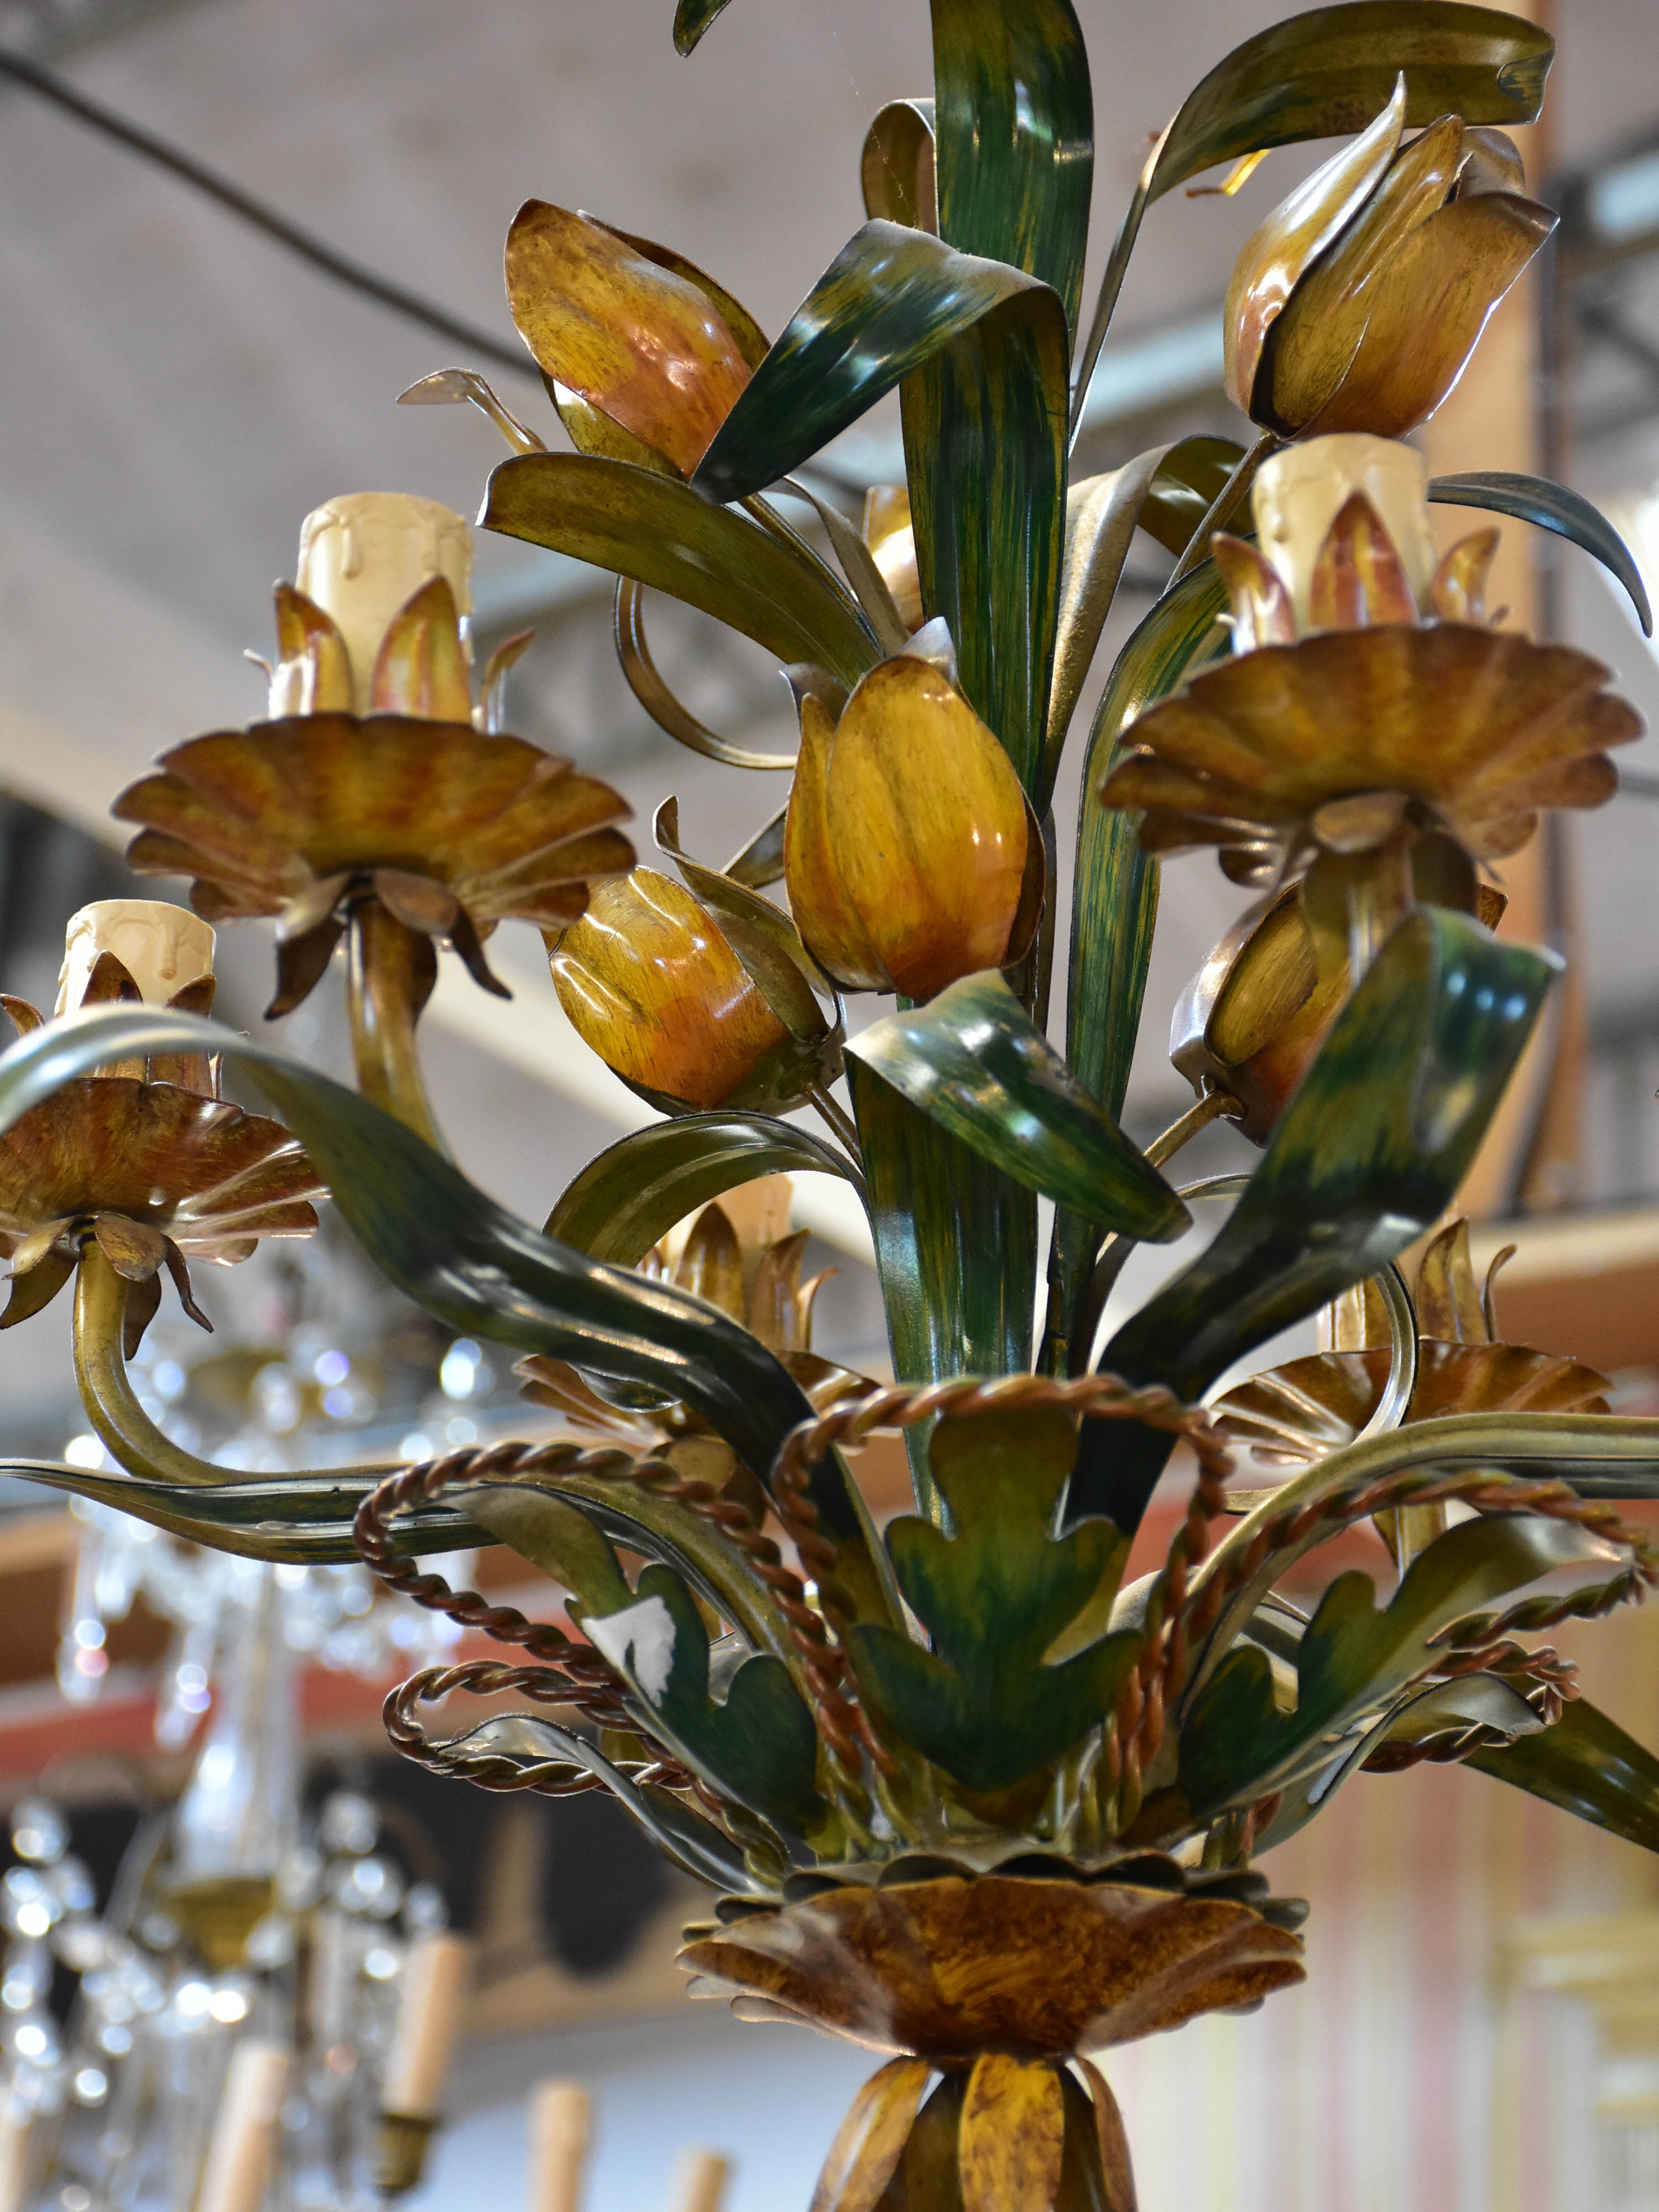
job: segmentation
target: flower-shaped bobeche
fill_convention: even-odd
[[[1087,2061],[1090,2053],[1179,2026],[1205,2012],[1250,2010],[1272,1991],[1303,1979],[1300,1900],[1269,1899],[1267,1877],[1251,1871],[1190,1872],[1164,1854],[1144,1853],[1091,1874],[1060,1857],[1031,1853],[982,1873],[939,1859],[894,1859],[867,1881],[804,1874],[787,1881],[780,1906],[726,1899],[714,1923],[689,1928],[680,1963],[694,1974],[692,1994],[726,1996],[740,2017],[793,2021],[899,2057],[869,2082],[832,2148],[814,2203],[821,2212],[872,2205],[897,2175],[899,2203],[963,2202],[999,2212],[1035,2212],[1054,2204],[1126,2206],[1127,2151],[1110,2089]],[[961,2191],[905,2193],[921,2166],[958,2178]],[[1074,2168],[1074,2191],[1059,2193],[1065,2167]],[[925,2106],[922,2097],[934,2070],[944,2077]]]
[[[473,708],[466,604],[465,525],[426,501],[368,494],[333,502],[308,519],[301,541],[301,580],[320,595],[281,584],[276,592],[279,659],[270,672],[271,719],[244,729],[209,733],[173,749],[115,803],[117,818],[142,825],[127,857],[138,872],[189,876],[195,909],[212,921],[263,915],[276,920],[280,970],[272,1017],[297,1006],[320,978],[356,904],[370,899],[421,940],[449,942],[484,988],[506,995],[485,962],[482,943],[508,916],[557,928],[585,911],[590,884],[629,868],[633,848],[616,826],[631,810],[611,787],[496,726],[500,679],[527,639],[502,647],[485,672],[483,704]]]
[[[13,1326],[41,1310],[71,1278],[89,1236],[126,1285],[124,1331],[130,1357],[159,1305],[162,1268],[172,1276],[185,1310],[204,1328],[211,1327],[192,1297],[187,1259],[232,1263],[250,1257],[261,1238],[306,1237],[319,1225],[313,1201],[325,1190],[301,1147],[283,1126],[219,1097],[215,1065],[201,1055],[173,1054],[131,1063],[67,1083],[0,1135],[0,1249],[10,1261],[10,1293],[0,1328]],[[58,1013],[150,996],[176,1011],[204,1015],[212,1007],[211,931],[184,910],[145,902],[106,902],[74,919]],[[117,952],[83,941],[125,931],[161,937],[200,970],[145,991]],[[25,1000],[0,1000],[21,1035],[43,1027],[43,1016]]]
[[[1610,672],[1587,655],[1489,626],[1483,596],[1498,533],[1478,532],[1436,561],[1428,528],[1424,462],[1411,448],[1356,434],[1314,441],[1277,455],[1262,467],[1252,490],[1261,546],[1218,534],[1212,548],[1232,597],[1232,656],[1141,716],[1126,734],[1129,750],[1100,788],[1105,804],[1143,810],[1142,848],[1164,854],[1213,844],[1234,879],[1267,885],[1305,873],[1318,862],[1408,857],[1438,903],[1474,908],[1473,863],[1501,860],[1527,844],[1544,809],[1601,805],[1618,785],[1607,750],[1640,734],[1635,711],[1604,690]]]

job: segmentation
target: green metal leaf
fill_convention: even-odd
[[[1179,555],[1185,551],[1193,535],[1245,457],[1245,449],[1234,440],[1213,435],[1193,435],[1170,447],[1161,463],[1140,514],[1140,526],[1169,551]]]
[[[627,463],[579,454],[523,455],[500,465],[491,475],[480,520],[483,527],[555,550],[678,599],[749,636],[784,664],[811,662],[822,665],[849,689],[880,655],[854,599],[822,565],[781,536],[700,498],[684,483]]]
[[[937,192],[939,234],[957,249],[1012,264],[1050,285],[1062,298],[1073,334],[1079,320],[1093,171],[1093,115],[1088,60],[1083,35],[1068,0],[1032,0],[1012,9],[1002,0],[932,0]]]
[[[1237,1358],[1392,1260],[1437,1218],[1456,1192],[1527,1042],[1559,962],[1552,954],[1503,944],[1468,917],[1425,908],[1409,915],[1388,940],[1337,1021],[1280,1119],[1261,1161],[1225,1226],[1201,1255],[1168,1283],[1108,1345],[1101,1365],[1136,1382],[1165,1382],[1184,1400],[1194,1400]],[[1136,1527],[1163,1458],[1133,1436],[1109,1437],[1085,1425],[1072,1510],[1109,1514],[1126,1532]]]
[[[781,1171],[845,1173],[843,1159],[830,1146],[790,1124],[757,1114],[719,1111],[678,1117],[631,1133],[588,1162],[567,1188],[545,1223],[544,1233],[594,1258],[631,1267],[678,1222],[744,1182]]]
[[[694,1878],[723,1893],[754,1893],[759,1887],[745,1865],[741,1848],[712,1822],[692,1812],[681,1799],[653,1783],[637,1784],[584,1738],[561,1728],[540,1713],[517,1712],[494,1716],[465,1735],[433,1747],[428,1757],[439,1771],[469,1781],[501,1784],[506,1776],[544,1774],[562,1767],[584,1769],[603,1783],[668,1857]]]
[[[1567,1705],[1559,1720],[1540,1734],[1505,1747],[1477,1751],[1465,1763],[1647,1850],[1659,1852],[1659,1759],[1594,1705],[1581,1699]]]
[[[1620,535],[1592,502],[1566,485],[1529,474],[1507,471],[1478,471],[1431,479],[1427,494],[1431,501],[1495,512],[1524,520],[1567,538],[1601,562],[1626,590],[1645,635],[1653,635],[1652,611],[1641,571]]]
[[[1100,1109],[1034,1024],[1000,973],[988,971],[962,979],[921,1007],[893,1012],[860,1033],[848,1048],[928,1117],[1024,1186],[1138,1237],[1163,1242],[1181,1233],[1191,1218],[1168,1184]]]
[[[1252,1848],[1256,1856],[1275,1848],[1308,1824],[1384,1744],[1410,1746],[1468,1728],[1502,1729],[1514,1741],[1536,1735],[1545,1725],[1517,1689],[1496,1674],[1482,1673],[1411,1690],[1358,1735],[1345,1736],[1342,1749],[1328,1762],[1303,1773],[1284,1790],[1282,1801],[1267,1826],[1258,1830]]]
[[[1194,88],[1149,156],[1113,247],[1095,310],[1075,391],[1073,419],[1079,415],[1146,210],[1154,200],[1206,169],[1261,149],[1358,131],[1386,106],[1401,71],[1407,77],[1406,125],[1418,128],[1450,112],[1474,124],[1510,127],[1536,119],[1554,49],[1549,34],[1517,17],[1457,0],[1357,0],[1294,15],[1267,28],[1234,50]]]
[[[118,1472],[98,1471],[49,1462],[0,1460],[0,1474],[102,1504],[188,1540],[242,1556],[293,1564],[349,1564],[360,1559],[351,1534],[360,1501],[393,1468],[350,1469],[263,1480],[234,1479],[221,1486],[182,1486]],[[447,1506],[431,1506],[404,1515],[392,1527],[391,1546],[399,1556],[418,1556],[474,1547],[489,1539],[480,1524]]]
[[[1549,1573],[1606,1554],[1575,1525],[1529,1514],[1487,1516],[1460,1524],[1437,1539],[1413,1562],[1391,1601],[1379,1611],[1370,1577],[1358,1570],[1342,1574],[1328,1588],[1297,1650],[1297,1703],[1289,1713],[1279,1710],[1267,1654],[1254,1645],[1241,1645],[1226,1656],[1198,1694],[1182,1724],[1179,1771],[1186,1802],[1200,1819],[1261,1799],[1296,1779],[1310,1759],[1316,1769],[1328,1763],[1323,1747],[1362,1717],[1381,1707],[1443,1656],[1436,1640],[1444,1628]]]
[[[1218,618],[1228,608],[1227,594],[1213,562],[1207,560],[1155,605],[1126,643],[1109,674],[1096,714],[1083,769],[1067,985],[1067,1059],[1073,1073],[1114,1120],[1121,1114],[1138,1035],[1158,907],[1160,864],[1139,848],[1139,817],[1101,806],[1097,794],[1126,728],[1146,708],[1179,687],[1195,665],[1225,641]],[[1064,1361],[1073,1318],[1089,1281],[1104,1232],[1085,1217],[1064,1207],[1055,1216],[1048,1270],[1054,1310],[1062,1322],[1058,1353]]]
[[[599,1612],[580,1607],[581,1626],[597,1649],[628,1679],[651,1726],[684,1759],[749,1808],[799,1836],[819,1826],[827,1813],[815,1781],[818,1745],[812,1717],[781,1659],[761,1653],[742,1660],[718,1702],[710,1692],[710,1638],[682,1576],[665,1565],[646,1567],[627,1602]]]
[[[872,1224],[896,1378],[903,1382],[926,1382],[961,1374],[990,1376],[1028,1370],[1030,1363],[1036,1237],[1036,1198],[944,1128],[932,1122],[872,1068],[849,1057],[847,1072],[862,1146]],[[907,1437],[918,1500],[930,1515],[938,1510],[922,1440],[914,1430]]]
[[[1065,474],[1063,422],[1066,343],[1064,307],[1051,289],[1010,265],[957,252],[933,234],[877,220],[861,228],[825,272],[738,400],[698,467],[692,484],[709,500],[727,501],[757,491],[790,472],[902,382],[909,485],[924,600],[929,614],[945,617],[957,648],[963,690],[1007,749],[1029,791],[1036,781],[1046,713],[1060,557]]]
[[[1106,1636],[1054,1663],[1047,1656],[1097,1593],[1121,1556],[1115,1530],[1091,1521],[1056,1539],[1053,1520],[1075,1451],[1075,1426],[1061,1411],[941,1419],[931,1440],[933,1478],[949,1505],[952,1534],[913,1516],[890,1523],[886,1541],[901,1589],[932,1638],[927,1649],[893,1630],[864,1625],[849,1631],[849,1645],[862,1692],[897,1735],[972,1791],[1005,1790],[1061,1756],[1103,1720],[1139,1647],[1137,1632]]]
[[[678,0],[673,33],[676,48],[682,56],[690,55],[709,27],[728,3],[728,0]]]

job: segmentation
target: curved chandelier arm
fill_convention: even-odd
[[[229,1471],[199,1458],[167,1437],[144,1412],[128,1374],[123,1345],[124,1323],[130,1286],[90,1236],[83,1241],[76,1283],[73,1337],[76,1377],[82,1401],[95,1434],[117,1463],[132,1474],[179,1486],[224,1486]]]
[[[1295,1561],[1352,1520],[1371,1513],[1370,1492],[1421,1469],[1428,1488],[1436,1474],[1455,1479],[1477,1470],[1491,1474],[1495,1495],[1505,1479],[1538,1474],[1528,1487],[1534,1493],[1546,1482],[1566,1501],[1659,1497],[1659,1419],[1641,1417],[1496,1412],[1445,1415],[1358,1439],[1269,1494],[1215,1547],[1193,1577],[1191,1604],[1201,1613],[1212,1585],[1227,1589],[1254,1548],[1267,1542],[1254,1571],[1231,1589],[1185,1692],[1189,1703],[1272,1585]],[[1585,1504],[1578,1516],[1594,1529],[1601,1515],[1613,1529],[1618,1518],[1610,1505]],[[1540,1510],[1534,1495],[1516,1487],[1514,1510]],[[1404,1494],[1379,1501],[1389,1507],[1413,1502]],[[1608,1540],[1626,1542],[1630,1533],[1617,1528]],[[1485,1500],[1481,1510],[1505,1510]]]
[[[407,927],[372,896],[353,902],[347,931],[347,994],[355,1065],[362,1092],[403,1122],[443,1158],[450,1155],[426,1096],[416,1035],[417,1020],[435,980],[435,958],[431,941]]]

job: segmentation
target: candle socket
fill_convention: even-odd
[[[374,2185],[384,2198],[403,2196],[417,2186],[422,2178],[429,2146],[437,2125],[436,2118],[384,2112],[379,2114],[373,2166]]]

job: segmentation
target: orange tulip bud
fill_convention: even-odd
[[[544,374],[554,382],[565,423],[579,447],[691,473],[766,349],[766,340],[738,303],[682,255],[649,241],[611,229],[592,217],[532,199],[520,209],[507,236],[506,269],[509,306],[520,333]]]
[[[908,653],[883,662],[860,682],[836,724],[817,698],[802,699],[802,744],[786,828],[786,879],[797,927],[818,963],[846,988],[894,990],[913,1000],[926,1000],[964,975],[1005,965],[1024,948],[1012,942],[1020,915],[1029,836],[1024,797],[1005,750],[941,667]]]
[[[573,1026],[605,1063],[630,1085],[703,1110],[720,1106],[765,1073],[792,1041],[704,908],[680,884],[654,870],[637,866],[630,874],[595,885],[584,916],[566,931],[550,953],[551,971],[562,1005]]]
[[[1260,227],[1237,258],[1224,316],[1228,391],[1257,422],[1286,438],[1354,429],[1399,438],[1429,417],[1457,382],[1491,313],[1553,229],[1555,215],[1524,197],[1520,157],[1502,134],[1469,128],[1456,116],[1443,117],[1402,147],[1406,83],[1402,76],[1389,105],[1367,130],[1302,184]]]

